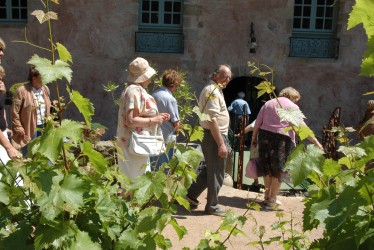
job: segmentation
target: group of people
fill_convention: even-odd
[[[162,77],[163,86],[151,95],[147,93],[146,89],[156,72],[144,58],[137,58],[129,64],[128,86],[122,93],[118,114],[117,141],[121,149],[118,158],[119,167],[133,182],[139,176],[152,169],[149,157],[137,156],[129,152],[129,140],[132,132],[149,135],[163,134],[165,141],[171,136],[177,133],[179,125],[178,107],[175,99],[172,95],[182,79],[177,76],[177,72],[170,70],[165,71]],[[219,206],[218,195],[224,181],[227,156],[231,149],[228,139],[230,120],[229,110],[226,105],[222,89],[224,89],[231,80],[232,74],[230,66],[222,64],[218,66],[210,76],[210,80],[200,94],[198,102],[201,112],[208,114],[210,119],[199,122],[205,132],[201,145],[206,165],[199,173],[196,180],[189,188],[186,197],[192,208],[200,204],[198,198],[205,189],[207,189],[207,201],[205,207],[205,213],[224,217],[226,211]],[[280,92],[278,100],[273,99],[265,103],[261,109],[253,126],[253,133],[252,144],[259,146],[259,156],[257,160],[260,176],[264,176],[265,192],[265,204],[269,206],[279,203],[277,196],[283,177],[285,162],[296,142],[294,131],[285,132],[284,128],[289,126],[288,122],[281,121],[276,110],[280,106],[285,109],[290,108],[299,109],[296,103],[300,98],[300,93],[289,86]],[[321,144],[314,138],[307,138],[322,150]],[[243,99],[243,93],[239,98]],[[304,121],[300,122],[305,125]]]
[[[117,144],[120,149],[118,153],[118,167],[132,181],[147,171],[151,171],[151,167],[157,168],[164,162],[168,161],[174,153],[173,149],[159,156],[152,165],[150,157],[131,154],[129,150],[129,142],[132,132],[144,135],[162,135],[166,143],[171,142],[175,143],[180,126],[180,120],[177,102],[173,94],[181,84],[182,78],[177,71],[170,69],[164,71],[162,75],[162,86],[150,95],[146,90],[156,73],[145,58],[138,57],[129,64],[128,71],[128,85],[122,93],[119,106],[117,133]],[[205,189],[207,189],[207,200],[205,208],[205,213],[220,216],[224,216],[226,212],[219,206],[218,195],[225,177],[225,168],[228,154],[231,150],[228,138],[230,123],[229,110],[237,109],[235,102],[231,107],[227,108],[222,90],[228,85],[232,77],[231,69],[229,65],[222,64],[217,67],[210,76],[210,80],[201,92],[198,102],[200,111],[209,115],[209,120],[199,121],[204,131],[204,135],[201,145],[205,160],[206,167],[199,172],[196,180],[189,189],[186,198],[192,207],[200,205],[198,198]],[[257,168],[259,175],[264,177],[265,190],[264,201],[265,205],[272,206],[281,204],[277,197],[284,175],[284,166],[288,156],[296,143],[294,130],[284,131],[291,124],[281,120],[277,112],[278,108],[298,110],[297,102],[300,98],[299,92],[290,86],[280,92],[278,98],[267,101],[261,109],[256,119],[255,123],[247,126],[245,132],[253,130],[252,145],[258,146],[259,156],[256,160]],[[20,157],[19,150],[25,155],[28,141],[40,135],[41,130],[50,114],[51,102],[49,90],[43,83],[40,74],[34,65],[29,68],[29,82],[16,90],[11,107],[12,131],[8,127],[7,116],[5,106],[5,86],[3,80],[6,71],[0,64],[0,129],[0,155],[1,161],[5,164],[12,158]],[[5,43],[0,37],[0,63],[4,55]],[[309,137],[310,141],[323,150],[317,139]],[[374,104],[370,102],[370,109],[367,116],[372,117]],[[244,98],[243,93],[239,93],[238,102]],[[249,105],[245,113],[250,114]],[[9,134],[12,139],[12,145],[8,138]],[[305,125],[305,121],[301,120],[301,124]]]
[[[165,142],[171,142],[176,140],[180,124],[178,108],[176,100],[172,95],[181,83],[182,79],[177,71],[169,69],[164,72],[162,76],[162,86],[151,95],[146,90],[156,72],[144,58],[138,57],[129,64],[128,70],[129,74],[128,79],[128,85],[121,95],[118,115],[117,138],[117,144],[120,148],[118,155],[118,166],[131,181],[136,181],[136,177],[140,176],[147,171],[151,171],[151,162],[149,156],[144,156],[132,154],[129,149],[130,140],[132,131],[142,135],[162,135]],[[173,149],[160,156],[153,159],[156,163],[152,166],[157,167],[172,157]]]
[[[5,100],[6,96],[6,88],[3,80],[5,76],[5,69],[0,64],[0,128],[2,132],[0,135],[0,158],[3,165],[6,165],[9,160],[27,155],[27,144],[34,138],[41,135],[41,130],[45,124],[47,118],[49,114],[51,103],[48,87],[43,84],[41,75],[37,69],[32,65],[29,69],[28,83],[24,84],[17,88],[13,97],[10,112],[12,129],[9,129],[9,125],[7,119],[8,116],[6,112]],[[0,63],[4,56],[5,42],[0,37]]]

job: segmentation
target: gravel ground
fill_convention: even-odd
[[[217,216],[204,214],[204,209],[206,201],[206,190],[199,198],[200,204],[195,210],[188,211],[181,207],[175,217],[179,224],[186,227],[188,234],[180,241],[172,228],[168,226],[164,231],[164,235],[172,240],[173,245],[173,249],[180,249],[187,247],[194,249],[202,238],[207,230],[215,231],[219,228],[222,218]],[[266,230],[264,237],[265,240],[276,236],[281,236],[280,230],[272,230],[270,225],[278,221],[277,212],[268,210],[261,206],[261,211],[250,210],[247,214],[248,219],[243,228],[238,228],[244,231],[246,235],[231,236],[225,244],[228,249],[260,249],[260,246],[247,245],[248,242],[255,241],[259,239],[254,232],[256,225],[256,221],[258,226],[263,225]],[[263,194],[240,190],[224,185],[221,190],[219,196],[219,201],[223,209],[232,211],[238,215],[243,215],[247,210],[247,204],[254,201],[260,204],[263,200]],[[283,220],[290,221],[292,213],[294,229],[301,232],[302,218],[302,213],[304,208],[303,197],[293,197],[279,196],[278,199],[283,203],[280,207],[281,211],[284,215]],[[310,241],[319,238],[322,234],[322,230],[305,233]],[[278,243],[273,243],[269,246],[266,246],[265,249],[285,249]],[[223,232],[222,239],[228,235],[226,232]],[[287,228],[291,228],[288,222]],[[250,218],[252,215],[254,219]]]

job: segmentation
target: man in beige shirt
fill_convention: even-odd
[[[200,124],[204,129],[204,137],[201,145],[205,160],[206,166],[198,175],[196,180],[188,190],[187,199],[192,206],[196,206],[200,203],[197,199],[206,188],[208,189],[207,198],[207,203],[205,209],[205,213],[220,216],[225,216],[225,211],[220,208],[218,204],[218,194],[222,186],[224,178],[227,156],[230,149],[227,136],[229,127],[229,115],[222,91],[230,81],[232,76],[231,70],[228,65],[219,65],[212,75],[209,83],[205,86],[200,95],[199,102],[200,111],[209,115],[210,120],[201,121]]]

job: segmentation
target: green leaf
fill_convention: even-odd
[[[66,202],[65,209],[65,210],[70,212],[74,214],[78,211],[81,206],[83,206],[83,196],[86,191],[89,191],[86,188],[85,184],[82,179],[75,175],[70,175],[70,174],[66,176],[65,177],[61,186],[61,195],[62,199]]]
[[[164,235],[158,234],[154,237],[154,239],[158,247],[162,249],[170,249],[172,246],[172,244],[170,240],[169,239],[165,239]]]
[[[100,245],[98,243],[94,243],[91,239],[87,232],[78,231],[75,235],[75,241],[73,241],[71,247],[68,249],[75,250],[80,250],[84,249],[95,250],[100,250],[102,249]]]
[[[48,123],[42,136],[37,138],[40,142],[40,144],[37,149],[37,153],[38,152],[45,156],[53,163],[55,162],[61,152],[64,138],[68,138],[77,143],[82,137],[82,129],[83,125],[81,123],[65,119],[62,122],[60,127],[55,128],[52,124]]]
[[[181,240],[184,236],[185,235],[187,234],[187,230],[184,226],[180,226],[177,221],[173,218],[170,221],[170,223],[173,227],[178,236],[179,240]]]
[[[195,126],[193,130],[192,129],[192,134],[190,136],[190,142],[198,141],[202,141],[204,134],[203,128],[200,126]]]
[[[85,120],[88,127],[89,129],[91,126],[91,118],[94,114],[94,107],[92,103],[91,103],[89,99],[83,97],[78,91],[72,90],[71,94],[70,92],[70,97],[72,101],[77,107],[79,111],[84,117]]]
[[[8,205],[10,200],[9,195],[9,186],[1,182],[0,183],[0,202],[4,204],[4,205]]]
[[[267,94],[273,93],[274,89],[275,91],[275,87],[271,82],[264,80],[266,81],[263,81],[259,84],[256,86],[255,87],[259,90],[257,96],[257,98],[261,97],[262,95]]]
[[[66,62],[71,62],[71,63],[73,62],[72,57],[68,50],[63,45],[59,43],[56,43],[58,54],[59,52],[59,57],[61,61]]]
[[[95,208],[96,212],[100,217],[101,221],[106,221],[115,214],[116,209],[118,209],[117,205],[113,200],[110,193],[108,193],[107,189],[103,189],[97,188],[96,192],[97,194],[97,199],[95,202]]]
[[[366,32],[368,38],[367,47],[364,58],[361,65],[361,70],[360,75],[370,77],[374,76],[374,27],[373,22],[374,18],[374,14],[372,10],[374,9],[374,2],[371,0],[357,0],[349,16],[347,29],[349,30],[357,25],[362,24]]]
[[[70,235],[74,235],[75,233],[76,225],[70,220],[66,221],[58,221],[49,222],[48,224],[44,223],[37,226],[35,232],[34,231],[35,237],[35,249],[49,249],[53,248],[58,249],[62,249],[65,242],[69,239]]]
[[[41,24],[49,20],[58,20],[58,18],[57,13],[50,11],[46,13],[44,11],[40,10],[36,10],[32,12],[31,15],[34,15],[38,20],[40,24]]]
[[[53,170],[55,171],[56,175],[52,177],[52,184],[53,182],[52,188],[48,189],[48,194],[44,192],[39,196],[38,196],[36,201],[44,218],[50,221],[53,221],[62,211],[62,207],[64,202],[62,198],[60,196],[60,183],[63,179],[63,175],[61,171],[57,170]]]
[[[290,170],[290,174],[293,184],[296,186],[302,183],[307,178],[311,171],[314,171],[321,175],[320,165],[321,167],[324,159],[323,155],[323,151],[313,145],[308,145],[306,152],[303,144],[299,144],[292,152],[288,158],[285,167]]]
[[[49,60],[45,58],[42,58],[37,55],[35,55],[28,61],[28,65],[29,64],[35,65],[37,69],[40,73],[44,84],[47,84],[60,79],[65,78],[70,84],[72,76],[72,71],[68,63],[65,62],[60,60],[56,60],[53,65],[50,60]]]
[[[367,36],[370,37],[374,34],[374,25],[373,27],[374,14],[372,10],[374,9],[374,2],[371,0],[357,0],[354,2],[356,2],[352,9],[351,13],[349,14],[348,25],[347,29],[349,30],[357,25],[362,23],[366,32]]]
[[[159,171],[158,172],[148,173],[144,175],[140,176],[137,182],[130,185],[128,186],[129,190],[136,190],[134,197],[141,203],[146,202],[153,194],[158,200],[164,192],[164,191],[166,176],[163,172]]]
[[[96,171],[101,174],[105,173],[106,169],[107,168],[109,164],[108,162],[103,155],[92,148],[92,144],[88,141],[84,141],[82,145],[82,153],[89,157],[89,162],[93,165]]]
[[[138,235],[136,231],[130,229],[123,232],[116,243],[114,249],[118,250],[129,249],[139,249],[139,248],[142,244],[142,242],[138,239]]]
[[[200,111],[200,108],[197,106],[196,105],[193,109],[193,111],[198,117],[200,121],[210,121],[211,119],[209,115]]]
[[[17,226],[17,230],[4,239],[3,237],[1,240],[0,246],[4,248],[1,249],[15,249],[30,250],[35,248],[30,243],[29,241],[28,241],[30,233],[32,233],[32,227],[26,223],[22,222],[21,224]]]
[[[301,110],[294,108],[282,109],[284,108],[277,108],[276,110],[279,116],[281,121],[285,121],[298,127],[300,127],[302,121],[305,117]]]

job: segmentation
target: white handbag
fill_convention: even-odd
[[[165,147],[163,136],[158,136],[140,135],[134,132],[132,132],[132,133],[129,146],[129,152],[136,155],[141,156],[156,156],[161,154],[165,152],[166,148]]]

